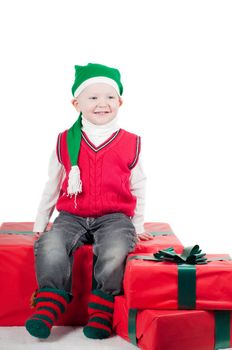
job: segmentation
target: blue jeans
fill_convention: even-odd
[[[73,255],[74,251],[82,245],[92,243],[96,261],[94,268],[94,277],[97,283],[97,288],[108,294],[117,295],[121,293],[122,289],[122,283],[126,258],[129,252],[133,251],[137,241],[135,229],[130,218],[124,214],[120,213],[107,214],[97,218],[76,216],[67,212],[61,211],[56,219],[55,219],[51,230],[42,234],[40,238],[35,243],[36,274],[39,288],[49,287],[64,290],[71,295],[72,285],[72,277]]]

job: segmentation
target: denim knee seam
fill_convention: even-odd
[[[82,230],[80,236],[79,234],[77,238],[76,235],[71,243],[70,248],[68,253],[70,256],[70,254],[73,250],[80,239],[86,232],[86,230]]]

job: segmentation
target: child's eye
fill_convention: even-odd
[[[109,99],[115,99],[115,96],[109,96]]]
[[[89,99],[94,100],[98,98],[96,96],[92,96],[90,97],[89,98]]]

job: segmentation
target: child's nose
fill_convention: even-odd
[[[107,100],[104,98],[100,98],[98,102],[99,107],[100,106],[104,106],[103,107],[107,105]]]

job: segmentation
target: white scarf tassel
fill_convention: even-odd
[[[69,174],[68,183],[68,187],[67,192],[69,197],[70,196],[75,195],[75,208],[76,206],[76,197],[78,193],[82,192],[82,183],[80,177],[80,170],[78,166],[76,165],[74,166],[72,166],[70,171]]]

